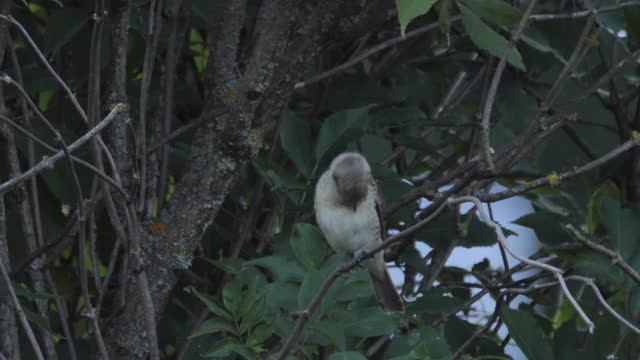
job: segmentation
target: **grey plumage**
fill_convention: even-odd
[[[315,208],[316,220],[328,243],[336,251],[354,254],[372,249],[382,242],[383,224],[381,217],[381,198],[375,180],[372,176],[370,167],[366,159],[358,153],[343,153],[334,159],[330,167],[321,177],[316,185],[315,200]],[[401,312],[405,309],[402,301],[397,293],[386,268],[382,251],[364,262],[370,275],[376,296],[383,305],[386,312]]]

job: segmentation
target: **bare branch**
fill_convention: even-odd
[[[619,267],[622,270],[638,284],[640,284],[640,274],[633,269],[622,257],[619,253],[609,249],[590,240],[581,232],[570,224],[566,224],[565,227],[573,237],[575,239],[589,248],[611,259],[613,263]]]
[[[507,190],[495,193],[479,195],[478,197],[481,201],[488,202],[494,202],[522,194],[543,186],[550,185],[554,186],[567,179],[572,178],[585,173],[601,166],[616,158],[632,148],[640,145],[640,139],[633,139],[627,141],[599,158],[586,164],[563,173],[550,175],[538,179],[526,184],[511,188]]]
[[[531,0],[527,8],[522,17],[518,26],[512,35],[510,41],[503,51],[498,64],[491,83],[484,106],[481,125],[482,125],[481,136],[481,152],[484,160],[490,171],[495,171],[495,166],[491,155],[490,142],[490,133],[489,128],[493,105],[495,101],[497,90],[507,63],[508,57],[525,28],[528,22],[528,18],[537,3],[537,0]]]
[[[65,153],[61,150],[50,157],[45,157],[36,165],[18,176],[12,178],[0,185],[0,195],[8,191],[12,188],[36,175],[41,172],[52,167],[58,161],[64,157]],[[95,136],[113,121],[118,113],[126,111],[127,106],[121,103],[116,105],[108,115],[97,125],[86,133],[72,144],[68,146],[70,152],[74,151]]]
[[[39,360],[45,360],[32,328],[31,327],[21,306],[14,289],[6,267],[5,266],[2,257],[0,257],[0,271],[8,291],[15,310],[34,351]],[[6,223],[4,201],[0,192],[0,245],[6,243],[5,221]]]
[[[147,184],[147,147],[146,143],[147,139],[146,130],[147,125],[146,120],[149,90],[155,59],[156,52],[162,27],[162,18],[163,0],[152,0],[150,4],[148,20],[147,44],[145,50],[140,91],[139,125],[137,135],[139,147],[137,153],[137,160],[140,162],[139,187],[137,210],[141,215],[145,213],[144,209],[147,198],[146,188]]]
[[[566,19],[574,19],[603,13],[616,11],[627,7],[640,6],[640,1],[627,1],[629,2],[620,3],[615,5],[607,6],[603,7],[599,9],[587,10],[570,13],[562,14],[536,14],[531,16],[530,19],[533,21],[544,21]]]
[[[476,207],[481,218],[486,224],[494,229],[498,240],[511,255],[520,261],[530,266],[550,272],[555,276],[560,284],[564,294],[587,325],[591,334],[595,326],[577,302],[568,289],[562,274],[563,270],[543,262],[530,259],[520,255],[512,249],[507,241],[500,225],[494,222],[486,213],[479,199],[472,196],[462,196],[457,198],[449,198],[447,203],[454,205],[466,202],[472,202]]]

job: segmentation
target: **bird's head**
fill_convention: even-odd
[[[345,206],[356,209],[358,204],[366,197],[368,189],[368,184],[370,177],[371,169],[366,159],[361,155],[357,153],[343,153],[334,159],[330,167],[332,180],[335,183],[336,191],[339,197],[339,201]]]

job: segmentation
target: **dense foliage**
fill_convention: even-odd
[[[640,349],[640,214],[640,62],[640,1],[395,0],[300,2],[285,0],[85,0],[0,1],[0,91],[0,309],[0,359],[59,358],[161,359],[239,358],[342,359],[504,359],[506,345],[515,343],[527,359],[633,359]],[[312,216],[314,184],[336,154],[346,150],[359,151],[368,158],[385,199],[384,215],[390,243],[384,250],[407,306],[404,314],[386,314],[375,300],[367,273],[328,247]],[[517,234],[492,222],[492,203],[517,196],[526,198],[536,210],[515,223],[533,229],[544,247],[518,266],[508,266],[505,256]],[[468,270],[446,265],[454,249],[488,247],[503,253],[504,262],[481,261]],[[489,314],[480,312],[476,304],[484,297],[496,301]],[[480,200],[482,209],[460,206]],[[345,263],[355,270],[343,273]]]

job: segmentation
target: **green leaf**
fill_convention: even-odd
[[[308,270],[318,269],[329,252],[329,248],[328,248],[321,232],[316,226],[305,223],[300,223],[295,225],[294,224],[290,240],[290,245],[298,261]]]
[[[620,269],[608,258],[585,249],[584,251],[580,251],[575,257],[570,258],[570,260],[574,265],[575,269],[589,275],[596,276],[602,279],[612,286],[617,287],[623,287],[627,279],[622,274]]]
[[[244,264],[249,265],[257,265],[268,269],[280,280],[284,281],[293,280],[302,280],[304,272],[302,268],[295,263],[292,259],[281,256],[269,256],[260,258],[248,261]]]
[[[283,168],[273,163],[266,164],[268,163],[256,159],[252,163],[255,169],[266,181],[271,187],[271,191],[279,191],[285,194],[291,202],[292,204],[296,205],[300,204],[301,194],[307,190],[306,184],[302,182]]]
[[[271,325],[267,324],[261,324],[251,331],[251,334],[247,340],[246,344],[250,346],[261,344],[273,334],[273,329]]]
[[[210,318],[203,323],[198,329],[198,330],[188,337],[191,338],[198,337],[204,335],[223,331],[231,333],[237,335],[239,335],[237,330],[234,324],[230,321],[220,318]]]
[[[241,294],[243,285],[241,281],[237,278],[230,281],[224,286],[223,291],[223,303],[226,309],[227,309],[235,316],[237,313],[242,300]]]
[[[266,296],[260,296],[256,301],[252,303],[253,305],[245,315],[243,316],[238,330],[240,334],[246,333],[246,332],[255,327],[264,321],[265,317],[266,309]]]
[[[44,48],[47,53],[56,52],[59,48],[68,43],[79,33],[83,30],[87,24],[89,17],[86,12],[77,8],[67,7],[66,8],[58,9],[49,16],[47,27],[44,36]]]
[[[535,231],[537,237],[542,243],[552,248],[559,247],[570,244],[576,243],[564,229],[564,225],[570,220],[563,216],[545,211],[538,210],[538,211],[523,216],[514,221],[515,224],[530,228]]]
[[[609,239],[615,250],[617,250],[628,263],[632,264],[636,260],[640,242],[640,219],[633,210],[622,208],[617,200],[608,198],[603,200],[600,212],[601,221],[608,233]]]
[[[352,320],[344,324],[345,335],[350,336],[370,337],[393,333],[397,328],[400,315],[396,314],[387,314],[378,306],[365,308],[355,309],[350,312]]]
[[[233,318],[226,309],[225,309],[216,302],[216,300],[204,294],[202,294],[196,290],[194,290],[194,294],[203,302],[212,313],[217,315],[223,318],[228,320],[232,320]]]
[[[493,228],[490,227],[479,219],[475,214],[469,214],[472,218],[469,223],[466,236],[460,244],[460,246],[468,248],[477,247],[485,247],[494,245],[497,241],[497,235]],[[505,237],[516,234],[514,232],[506,228],[502,228]]]
[[[297,296],[299,309],[302,309],[307,307],[316,294],[323,282],[323,278],[318,271],[311,271],[306,273],[303,281]]]
[[[513,25],[518,23],[522,16],[521,10],[501,0],[463,0],[464,4],[473,10],[474,14],[478,15],[482,19],[495,25]]]
[[[287,112],[284,117],[280,130],[280,139],[282,147],[297,168],[305,177],[310,178],[314,163],[313,160],[311,132],[308,121],[298,118],[293,112]]]
[[[450,352],[449,346],[446,341],[446,338],[444,334],[442,329],[436,329],[432,327],[423,327],[420,329],[421,337],[426,344],[427,352],[428,350],[429,359],[450,359],[452,354]]]
[[[62,337],[61,335],[52,330],[48,318],[44,317],[37,313],[32,311],[25,307],[21,308],[29,321],[34,324],[44,332],[58,338]]]
[[[448,210],[438,217],[434,222],[424,229],[420,231],[418,239],[425,242],[434,249],[439,250],[446,249],[449,245],[451,240],[457,236],[457,229],[456,216],[454,212]],[[474,214],[466,216],[473,216],[466,230],[467,235],[459,245],[467,248],[492,246],[497,240],[497,236],[494,230],[483,222]],[[514,232],[503,227],[502,230],[506,237],[516,234]]]
[[[368,359],[365,356],[358,352],[338,352],[340,353],[335,353],[330,356],[329,356],[328,360],[364,360]]]
[[[298,309],[297,302],[297,295],[299,291],[299,285],[280,281],[269,284],[267,295],[267,305],[271,308],[283,308],[289,310]]]
[[[438,289],[432,289],[426,292],[423,292],[421,297],[408,305],[408,313],[419,314],[425,313],[430,314],[445,314],[461,308],[463,307],[463,302],[456,298],[450,296],[444,293],[444,290]]]
[[[504,49],[508,46],[508,41],[502,36],[496,32],[487,25],[476,15],[464,5],[458,4],[461,11],[464,26],[472,41],[476,46],[488,52],[492,55],[499,58],[503,55]],[[526,69],[521,56],[515,46],[510,52],[507,59],[510,64],[521,70],[525,71]]]
[[[316,147],[316,159],[319,163],[325,155],[339,147],[345,145],[349,142],[358,138],[363,134],[368,125],[369,117],[368,113],[371,106],[367,106],[359,108],[341,111],[333,114],[324,120],[318,136]]]
[[[414,19],[419,16],[426,14],[437,0],[396,0],[396,2],[398,13],[398,18],[400,25],[401,33],[404,38],[405,32],[408,24]]]
[[[346,349],[346,344],[343,324],[341,321],[328,318],[323,318],[312,322],[309,324],[309,328],[313,334],[317,334],[325,337],[326,339],[324,346],[328,345],[333,344],[339,349]]]
[[[509,333],[515,341],[519,347],[529,360],[545,360],[552,359],[552,351],[550,343],[544,337],[543,331],[536,322],[536,321],[528,312],[520,310],[513,310],[506,307],[502,307],[502,318],[509,329]]]
[[[563,64],[566,64],[566,60],[562,53],[557,49],[551,46],[550,42],[543,33],[534,27],[528,27],[521,35],[522,41],[531,47],[539,51],[544,53],[548,53],[552,54],[555,58]]]
[[[227,337],[218,342],[206,353],[201,356],[206,357],[215,357],[219,358],[228,356],[234,353],[248,360],[255,360],[259,355],[251,349],[251,348],[240,343],[236,339],[229,337]]]
[[[553,341],[553,359],[558,360],[566,360],[579,359],[581,355],[586,355],[579,351],[580,345],[576,328],[575,316],[571,321],[567,321],[559,328],[554,332]]]

